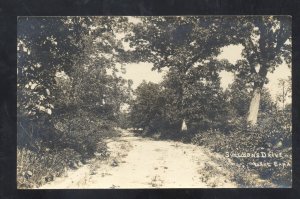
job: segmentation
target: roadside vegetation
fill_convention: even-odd
[[[56,17],[50,18],[36,17],[32,18],[22,17],[18,19],[18,121],[17,176],[18,188],[31,188],[38,187],[62,174],[69,168],[74,169],[88,161],[97,152],[104,158],[108,155],[106,144],[102,141],[106,138],[117,136],[119,132],[115,129],[119,125],[120,107],[129,98],[130,83],[116,75],[117,50],[123,47],[115,38],[116,30],[122,30],[121,22],[127,19],[105,17],[101,18],[85,17]],[[105,28],[99,25],[104,23],[109,25]],[[109,29],[113,31],[108,33]]]

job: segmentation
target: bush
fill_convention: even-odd
[[[38,152],[29,150],[25,148],[17,148],[17,186],[22,189],[27,188],[31,188],[38,187],[47,182],[52,180],[56,177],[60,176],[64,173],[65,169],[72,165],[76,165],[80,163],[79,160],[80,154],[71,149],[67,149],[62,151],[55,151],[45,147]]]
[[[90,113],[82,112],[82,111],[75,114],[71,114],[67,113],[58,117],[54,121],[56,130],[59,132],[60,136],[59,140],[57,142],[56,148],[71,148],[73,149],[82,155],[82,157],[87,158],[91,157],[97,149],[97,143],[107,137],[116,135],[117,131],[112,128],[114,124],[110,121],[97,118],[97,116]]]
[[[212,129],[196,134],[192,139],[192,143],[209,147],[213,151],[221,153],[228,156],[236,163],[242,167],[260,174],[261,178],[270,180],[271,182],[281,186],[291,186],[291,178],[292,160],[291,156],[292,152],[291,143],[291,131],[290,126],[291,120],[284,119],[289,117],[289,113],[283,112],[282,113],[275,115],[275,113],[271,115],[262,115],[256,127],[251,128],[247,127],[247,123],[242,118],[233,125],[230,133],[224,134],[220,129]],[[246,153],[253,154],[271,153],[276,154],[282,153],[282,157],[241,157],[235,157],[235,154],[248,156]],[[271,163],[270,167],[265,167],[252,164],[260,162],[266,164]]]
[[[106,144],[102,141],[108,137],[116,136],[118,132],[113,128],[114,124],[112,121],[101,119],[90,113],[79,110],[75,112],[67,112],[64,114],[56,115],[52,115],[51,120],[49,118],[40,116],[38,119],[33,119],[18,117],[18,135],[17,174],[18,188],[28,188],[37,187],[47,182],[52,180],[63,173],[67,167],[76,168],[78,164],[85,163],[87,159],[93,157],[95,152],[99,152],[101,153],[107,149]]]

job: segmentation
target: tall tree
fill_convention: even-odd
[[[123,17],[69,17],[67,25],[73,28],[74,24],[80,23],[79,29],[81,30],[80,40],[76,43],[82,51],[74,60],[73,66],[68,74],[70,78],[69,93],[70,94],[68,102],[89,110],[102,112],[107,108],[111,109],[111,114],[117,114],[120,108],[121,104],[125,102],[129,91],[125,80],[117,75],[118,70],[117,63],[121,63],[118,52],[124,47],[121,42],[117,37],[117,33],[124,31],[124,27],[126,27],[127,19]]]
[[[36,130],[37,134],[45,134],[53,139],[56,132],[54,128],[57,121],[63,119],[70,123],[75,116],[73,113],[79,110],[84,110],[85,114],[96,115],[98,119],[107,119],[109,123],[117,118],[121,104],[127,100],[128,88],[125,80],[116,75],[119,52],[123,48],[122,44],[117,38],[118,31],[123,31],[126,26],[127,19],[122,17],[22,17],[18,19],[18,78],[18,122],[20,129],[19,134],[24,134],[27,132],[24,123],[37,126]],[[48,131],[41,129],[45,127]]]
[[[257,17],[241,17],[235,20],[236,27],[233,25],[237,31],[238,39],[244,48],[242,54],[244,59],[238,61],[234,68],[234,71],[238,77],[242,78],[252,85],[252,94],[249,106],[247,120],[251,125],[255,125],[257,121],[262,89],[265,84],[268,83],[267,74],[273,72],[284,60],[290,67],[291,59],[291,18],[284,16],[261,16]]]
[[[116,82],[124,84],[122,80],[116,76],[116,62],[118,62],[118,53],[123,47],[121,42],[117,38],[116,34],[124,30],[128,18],[122,17],[22,17],[18,19],[18,96],[19,110],[23,110],[31,115],[37,112],[45,111],[51,113],[53,109],[53,102],[57,101],[54,95],[55,94],[56,76],[58,72],[67,75],[64,77],[69,77],[69,87],[71,87],[70,93],[74,96],[81,84],[78,84],[85,78],[84,75],[94,77],[97,72],[99,77],[100,73]],[[118,92],[111,84],[111,90]],[[108,70],[112,70],[111,75],[107,75]],[[106,85],[102,82],[98,82],[98,85]]]
[[[210,61],[220,53],[220,48],[227,45],[232,44],[231,36],[234,30],[230,26],[227,20],[220,17],[196,17],[148,17],[140,18],[141,23],[133,25],[133,31],[127,37],[130,41],[130,46],[134,48],[130,57],[135,61],[141,61],[154,63],[153,70],[160,70],[163,68],[169,68],[177,78],[174,80],[177,85],[177,91],[176,96],[178,99],[178,107],[182,124],[185,119],[183,112],[183,104],[186,81],[189,79],[188,74],[192,68],[207,68],[203,66],[209,61]],[[221,64],[219,64],[220,67],[226,67]],[[224,63],[225,65],[229,63]]]

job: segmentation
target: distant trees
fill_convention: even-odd
[[[162,83],[165,90],[167,102],[169,102],[170,110],[172,117],[170,118],[180,118],[181,115],[185,119],[188,126],[193,129],[198,129],[219,128],[222,123],[228,119],[227,108],[228,108],[225,96],[220,85],[220,81],[219,72],[222,68],[222,62],[214,60],[210,60],[209,62],[205,63],[200,67],[194,67],[189,70],[184,78],[184,84],[183,89],[182,102],[178,101],[182,99],[178,96],[177,73],[170,70]]]
[[[276,99],[279,104],[278,104],[281,109],[285,109],[286,107],[289,103],[287,99],[291,97],[292,91],[291,82],[292,84],[291,77],[290,75],[288,79],[280,79],[278,85],[279,90],[280,88],[278,95],[277,93]]]
[[[162,92],[161,85],[150,82],[148,83],[144,81],[139,85],[135,91],[136,98],[131,102],[131,106],[130,115],[131,124],[136,128],[142,128],[148,132],[152,132],[161,128],[164,122],[165,118],[164,114],[165,104],[165,99]]]
[[[178,93],[178,73],[172,69],[166,74],[162,83],[158,84],[142,82],[135,91],[136,98],[131,102],[130,118],[134,127],[139,128],[143,128],[146,133],[154,133],[158,131],[177,133],[180,132],[182,119],[185,118],[185,122],[189,127],[188,132],[195,133],[200,129],[204,130],[212,128],[223,128],[229,118],[228,111],[229,106],[226,100],[226,97],[220,86],[220,76],[214,71],[214,67],[218,68],[218,64],[213,62],[213,61],[204,66],[211,69],[211,71],[201,68],[207,72],[200,71],[200,68],[195,68],[188,73],[187,74],[190,78],[186,80],[182,97]]]

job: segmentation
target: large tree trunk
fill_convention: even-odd
[[[250,125],[255,126],[257,122],[258,113],[260,104],[261,92],[262,89],[264,84],[264,81],[267,75],[268,70],[266,70],[270,67],[266,64],[262,63],[260,65],[259,73],[258,71],[259,76],[261,79],[261,81],[257,82],[254,83],[254,86],[251,100],[248,112],[247,122],[251,123],[250,124]]]
[[[261,86],[256,86],[253,91],[248,113],[247,120],[252,126],[256,125],[257,121],[258,113],[260,104],[261,90],[262,89]]]

